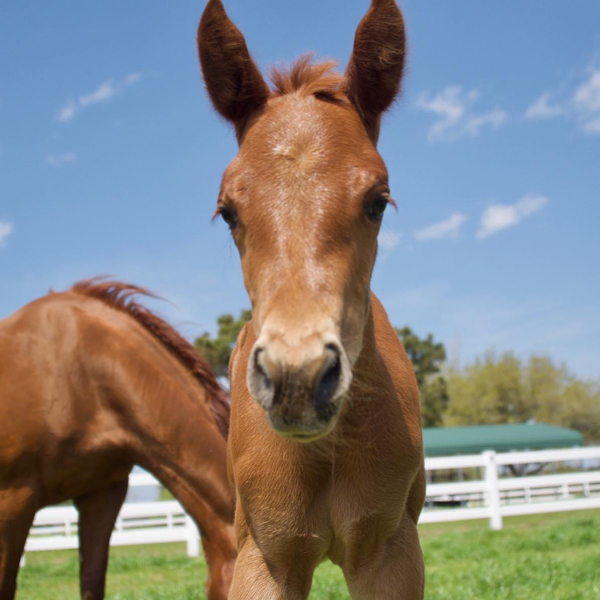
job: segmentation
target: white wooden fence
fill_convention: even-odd
[[[427,458],[425,464],[429,477],[440,471],[461,472],[465,469],[477,468],[481,475],[479,479],[441,483],[429,483],[427,489],[427,504],[421,516],[420,523],[430,523],[476,519],[489,519],[491,529],[502,529],[502,518],[506,516],[600,508],[600,470],[582,470],[575,462],[600,460],[600,446],[586,448],[504,453],[486,452],[482,454],[433,458]],[[189,556],[198,556],[200,549],[198,532],[195,525],[177,501],[125,503],[117,520],[110,545],[134,545],[173,542],[186,542]],[[44,508],[38,512],[25,547],[26,552],[77,548],[77,510],[70,506]],[[557,474],[516,477],[503,477],[502,472],[507,465],[530,465],[567,462],[569,472]],[[131,474],[129,486],[161,485],[150,474]],[[454,508],[439,508],[446,504]]]
[[[186,542],[188,556],[197,556],[200,552],[199,534],[196,525],[186,513],[178,501],[169,500],[165,501],[125,503],[118,516],[110,542],[112,546],[154,544],[158,543],[179,542]],[[74,549],[78,548],[77,526],[78,520],[77,510],[72,506],[57,506],[42,509],[37,513],[25,547],[25,552],[51,550]],[[129,487],[161,486],[159,482],[151,475],[146,473],[134,473],[129,476]]]
[[[502,517],[508,516],[600,508],[600,470],[585,470],[575,463],[598,461],[600,457],[600,447],[587,447],[583,448],[503,453],[485,452],[481,454],[433,458],[427,458],[425,464],[428,474],[441,470],[461,470],[477,467],[482,473],[481,479],[443,483],[430,483],[427,487],[427,505],[420,518],[420,523],[428,523],[488,518],[492,529],[502,529]],[[511,465],[544,465],[551,463],[561,463],[569,470],[563,473],[514,477],[499,477],[499,468]],[[435,508],[445,503],[459,505],[453,508]]]

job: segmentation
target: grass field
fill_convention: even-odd
[[[600,510],[583,512],[528,516],[505,519],[505,529],[499,532],[490,531],[485,521],[420,526],[427,569],[427,585],[426,598],[430,600],[547,600],[600,599]],[[183,544],[112,549],[106,596],[112,600],[198,600],[204,598],[203,585],[206,569],[203,559],[187,559]],[[78,568],[76,552],[46,552],[27,554],[27,566],[20,572],[18,600],[69,600],[78,598]],[[310,598],[321,600],[340,600],[349,598],[340,569],[325,563],[317,570]]]

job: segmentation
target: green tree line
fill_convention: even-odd
[[[600,382],[578,378],[563,364],[558,364],[548,356],[534,355],[523,361],[512,352],[498,353],[491,351],[463,367],[446,365],[446,351],[443,343],[435,341],[432,333],[421,338],[408,327],[396,329],[414,369],[420,395],[423,427],[538,422],[573,428],[581,432],[587,442],[600,443]],[[221,315],[217,321],[218,329],[215,338],[206,332],[196,339],[195,346],[202,356],[212,364],[218,376],[227,377],[229,359],[239,332],[251,318],[251,311],[243,310],[237,319],[231,314]]]
[[[462,368],[455,367],[448,369],[447,377],[450,400],[444,418],[444,425],[519,423],[533,421],[577,429],[587,442],[600,442],[600,382],[584,380],[576,376],[563,364],[558,364],[548,356],[532,355],[526,360],[519,359],[513,352],[497,353],[489,350],[483,357]]]

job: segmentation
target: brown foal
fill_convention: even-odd
[[[19,561],[37,509],[73,498],[79,514],[81,596],[87,600],[103,599],[110,535],[127,490],[128,476],[135,463],[154,473],[175,495],[198,524],[209,568],[208,599],[223,600],[228,596],[236,554],[233,521],[234,498],[226,474],[226,440],[230,408],[210,368],[175,330],[131,297],[135,294],[148,294],[141,288],[116,282],[90,281],[79,283],[66,293],[53,293],[30,304],[0,323],[0,600],[14,598]]]
[[[394,0],[375,0],[357,30],[352,57],[344,76],[332,71],[333,63],[313,64],[306,57],[288,70],[272,72],[273,89],[269,88],[249,55],[243,36],[227,16],[221,0],[209,0],[198,28],[199,55],[208,92],[216,109],[234,125],[240,149],[224,176],[216,211],[227,221],[240,254],[245,282],[253,306],[253,320],[242,332],[231,359],[232,415],[228,447],[229,473],[236,491],[236,530],[238,554],[230,596],[233,600],[307,599],[315,567],[327,558],[342,567],[352,598],[365,600],[422,599],[425,572],[416,526],[424,500],[425,486],[418,392],[412,367],[382,306],[369,289],[377,248],[377,236],[386,206],[391,203],[386,167],[376,149],[381,115],[397,96],[403,71],[405,40],[403,18]]]

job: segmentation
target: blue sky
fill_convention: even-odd
[[[468,362],[488,348],[550,354],[585,377],[600,377],[600,285],[598,277],[600,202],[600,2],[551,3],[540,0],[516,3],[462,2],[404,0],[401,5],[408,25],[409,59],[403,97],[385,120],[379,149],[387,163],[398,211],[386,213],[373,286],[397,326],[409,325],[420,334],[431,332],[446,344],[452,360]],[[213,328],[217,315],[248,307],[236,250],[223,223],[210,223],[222,171],[237,152],[233,132],[214,114],[203,91],[196,59],[195,31],[204,3],[200,2],[15,2],[4,5],[0,22],[0,278],[0,319],[51,288],[61,289],[80,278],[106,273],[149,287],[172,301],[159,308],[188,338]],[[290,61],[308,49],[346,64],[356,26],[369,5],[367,0],[286,1],[278,0],[224,0],[230,15],[245,34],[250,50],[264,72],[272,62]]]

